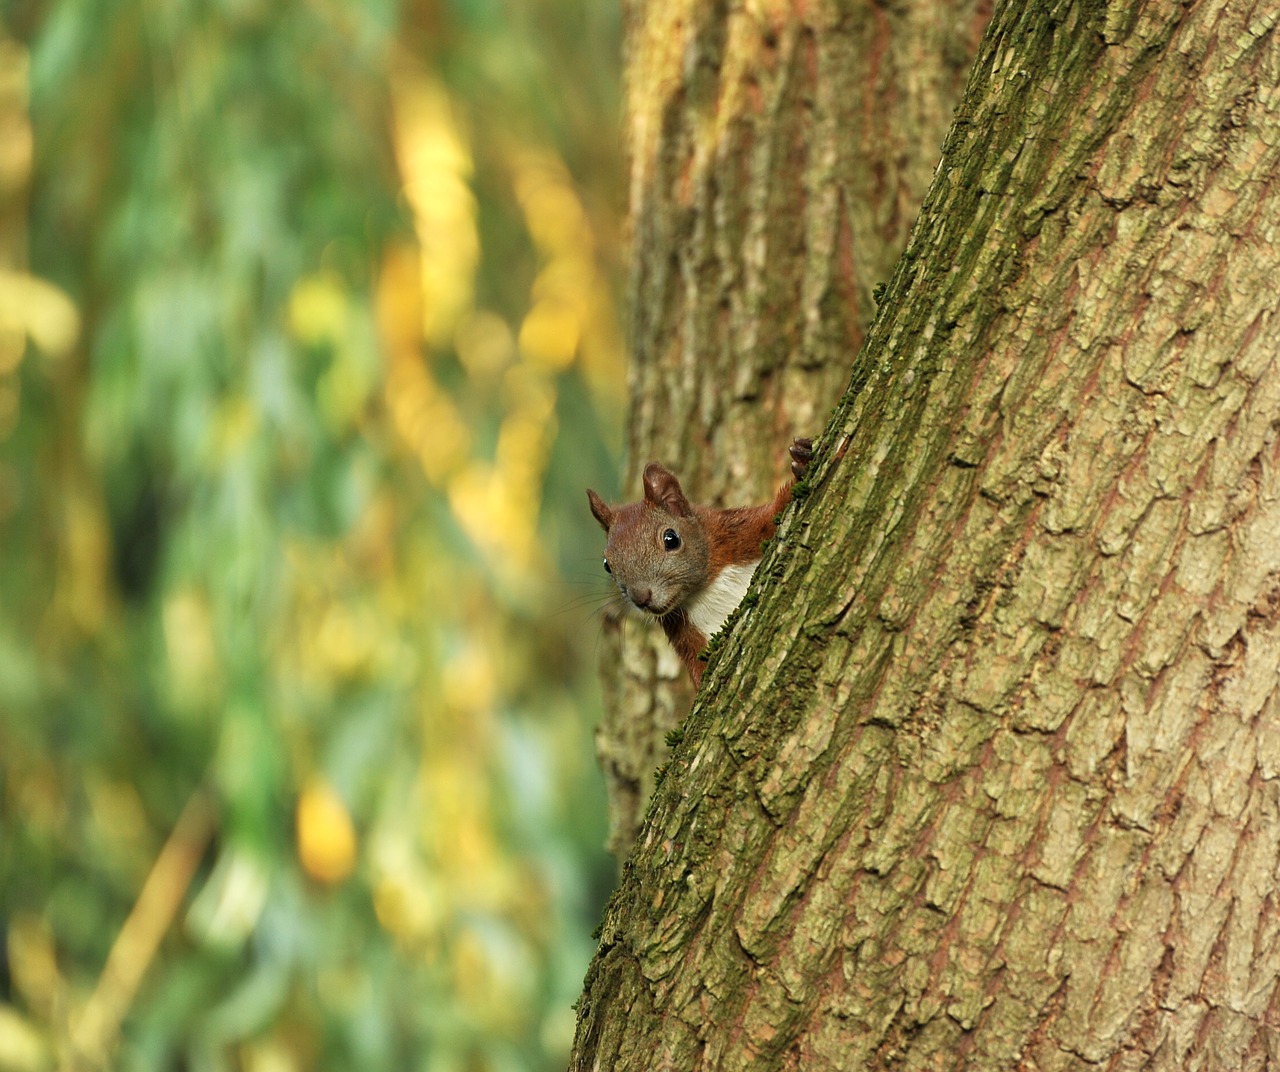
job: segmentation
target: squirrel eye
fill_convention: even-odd
[[[662,538],[665,550],[669,551],[673,551],[677,549],[681,546],[681,541],[679,535],[672,529],[668,529],[664,531]]]
[[[606,573],[611,574],[612,572],[609,562],[606,557],[603,562],[604,569]]]

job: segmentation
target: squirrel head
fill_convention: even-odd
[[[680,607],[706,585],[710,559],[707,533],[694,507],[688,502],[675,475],[655,461],[646,466],[643,476],[644,499],[611,509],[594,491],[587,490],[591,511],[608,536],[603,566],[613,577],[625,598],[636,608],[660,617]]]

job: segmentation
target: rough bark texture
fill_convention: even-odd
[[[838,398],[873,311],[872,288],[888,278],[928,184],[989,10],[989,0],[912,0],[899,4],[706,3],[701,0],[636,1],[628,17],[628,125],[631,168],[632,273],[627,294],[633,352],[627,488],[634,498],[644,464],[658,458],[673,467],[696,500],[724,506],[766,501],[787,469],[786,446],[795,434],[817,434]],[[610,794],[611,848],[622,857],[634,840],[666,735],[687,712],[691,698],[684,672],[657,629],[639,620],[608,617],[602,653],[606,714],[596,739]]]
[[[581,1005],[574,1069],[1260,1069],[1280,1063],[1280,913],[1280,438],[1280,43],[1274,6],[1124,2],[1003,5],[995,14],[932,188],[813,475],[811,496],[761,568],[774,578],[710,666],[703,690],[607,916]]]

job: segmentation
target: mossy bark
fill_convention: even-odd
[[[1280,861],[1280,425],[1280,39],[1270,7],[1118,2],[1001,6],[988,30],[931,190],[816,464],[808,495],[761,568],[770,580],[715,659],[609,910],[580,1008],[573,1069],[916,1069],[1259,1068],[1277,1064],[1280,967],[1275,878]]]
[[[816,435],[838,399],[873,312],[872,289],[889,277],[924,194],[990,7],[989,0],[913,0],[900,4],[705,3],[700,0],[635,1],[628,9],[627,80],[632,272],[627,293],[633,354],[626,490],[635,496],[644,464],[658,458],[675,470],[694,499],[724,506],[766,501],[787,472],[786,448],[794,435]],[[609,616],[602,649],[606,712],[596,740],[609,788],[612,849],[623,857],[634,839],[668,732],[685,716],[692,696],[684,673],[659,631],[638,619]]]

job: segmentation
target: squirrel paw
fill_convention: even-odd
[[[792,474],[796,480],[802,479],[813,457],[813,442],[811,438],[803,437],[796,437],[789,448],[789,453],[792,460],[791,466]]]

